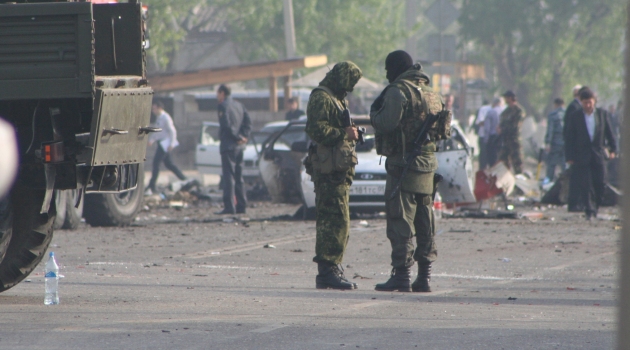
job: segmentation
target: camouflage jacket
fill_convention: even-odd
[[[336,145],[341,141],[348,138],[342,124],[342,110],[338,107],[341,106],[344,110],[347,106],[345,99],[346,93],[351,91],[362,75],[361,71],[358,66],[351,62],[342,62],[335,65],[320,84],[332,91],[335,97],[333,97],[325,91],[321,89],[314,89],[310,96],[307,108],[307,121],[305,130],[311,140],[316,143],[331,147]],[[317,181],[320,179],[329,180],[333,182],[341,182],[345,176],[347,182],[351,184],[354,173],[354,169],[350,169],[345,174],[341,173],[336,173],[325,175],[317,173],[313,174],[313,180]]]
[[[501,134],[505,139],[505,137],[514,138],[516,141],[520,135],[520,131],[523,120],[525,116],[523,108],[520,105],[516,104],[513,106],[508,106],[502,113],[500,117],[500,122],[499,126]]]

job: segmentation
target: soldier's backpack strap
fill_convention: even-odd
[[[321,85],[320,85],[314,89],[313,92],[317,90],[321,90],[325,92],[329,95],[333,102],[340,112],[342,112],[346,109],[344,105],[337,99],[332,91],[328,87]]]

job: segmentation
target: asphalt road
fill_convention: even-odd
[[[122,228],[92,228],[84,225],[78,231],[57,231],[51,245],[61,266],[60,306],[44,306],[43,263],[27,281],[0,295],[0,349],[416,349],[609,349],[614,348],[620,223],[611,221],[586,222],[576,214],[568,214],[559,209],[547,211],[543,220],[444,219],[439,222],[437,241],[440,258],[434,265],[431,294],[374,292],[374,284],[388,279],[390,250],[383,219],[353,220],[350,240],[344,263],[346,274],[360,285],[357,291],[315,290],[316,265],[310,261],[314,254],[314,221],[265,220],[273,216],[294,211],[296,207],[264,205],[250,210],[250,222],[224,222],[211,214],[212,208],[193,208],[174,213],[164,208],[142,213],[137,226]],[[276,248],[262,248],[269,243]]]

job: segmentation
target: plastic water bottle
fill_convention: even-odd
[[[439,193],[440,192],[437,192],[434,199],[433,210],[434,208],[434,217],[437,221],[438,220],[442,218],[442,209],[443,205],[441,197]]]
[[[49,252],[49,259],[45,266],[45,296],[44,305],[55,305],[59,304],[58,286],[59,276],[59,268],[55,260],[54,252]]]

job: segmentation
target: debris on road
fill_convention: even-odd
[[[355,273],[353,277],[353,279],[359,278],[362,279],[373,279],[368,277],[363,276],[358,273]]]
[[[264,248],[270,248],[274,249],[277,247],[271,244],[266,244],[265,243]]]

